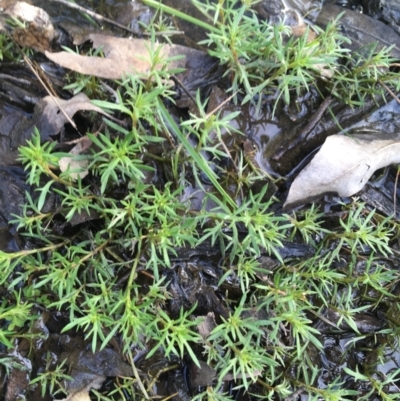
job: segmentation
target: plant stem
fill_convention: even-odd
[[[150,6],[155,8],[161,11],[182,19],[189,22],[193,24],[201,27],[210,32],[213,32],[219,34],[221,30],[216,27],[191,16],[181,12],[175,9],[165,5],[160,2],[153,0],[143,0],[143,3]]]

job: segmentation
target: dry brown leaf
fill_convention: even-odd
[[[67,398],[60,400],[61,401],[90,401],[89,392],[92,389],[100,389],[103,383],[106,378],[105,376],[98,375],[92,374],[94,375],[85,375],[85,379],[81,382],[85,384],[82,384],[79,388],[75,388],[71,390],[69,390],[69,394]]]
[[[11,147],[16,148],[21,145],[31,138],[34,127],[37,127],[41,135],[41,140],[46,141],[58,134],[69,120],[74,116],[76,112],[85,110],[98,112],[113,120],[113,117],[98,107],[92,104],[89,99],[85,94],[81,93],[67,100],[57,98],[55,99],[49,96],[43,98],[35,107],[33,116],[31,118],[21,117],[17,123],[13,125],[9,133],[3,131],[3,135],[8,135],[11,139]],[[3,117],[2,123],[6,125],[3,121]]]
[[[103,114],[109,118],[113,118],[112,116],[105,112],[100,108],[91,103],[90,99],[83,93],[80,93],[68,100],[58,99],[54,100],[51,96],[47,96],[41,100],[46,103],[43,113],[43,119],[45,119],[51,124],[55,131],[59,132],[68,121],[65,113],[68,117],[72,118],[76,112],[85,110],[86,111],[94,111]]]
[[[86,391],[81,391],[65,399],[61,400],[62,401],[91,401],[91,399],[88,392]]]
[[[75,160],[70,157],[66,156],[59,159],[58,163],[61,171],[64,172],[70,170],[69,174],[72,179],[75,180],[79,178],[83,179],[88,173],[89,157],[80,158],[79,160]],[[80,155],[92,146],[93,142],[86,136],[80,138],[69,143],[69,144],[73,143],[77,144],[69,151],[70,156]],[[97,136],[97,132],[93,135]]]
[[[89,160],[88,158],[76,160],[71,157],[66,156],[59,159],[58,163],[61,171],[64,172],[69,169],[69,175],[73,180],[77,180],[79,178],[83,179],[88,174],[88,170]],[[69,153],[72,156],[79,155],[87,149],[87,146],[82,142],[80,142],[72,148]]]
[[[395,135],[380,133],[379,135],[361,134],[349,136],[335,135],[328,137],[324,144],[312,160],[294,181],[290,189],[284,208],[289,208],[301,204],[308,203],[322,195],[331,193],[346,197],[351,196],[360,191],[375,171],[380,168],[396,163],[400,163],[400,135]]]
[[[93,353],[93,352],[77,348],[71,352],[65,352],[60,355],[60,360],[65,360],[70,372],[69,375],[74,379],[67,382],[66,387],[69,394],[67,398],[61,401],[83,401],[90,400],[88,393],[91,389],[99,389],[106,377],[125,376],[133,376],[133,371],[131,365],[127,364],[118,353],[110,349],[104,349]]]
[[[197,327],[199,333],[203,339],[205,341],[206,341],[210,334],[212,330],[216,327],[215,316],[213,312],[208,312],[207,316],[205,316],[205,318]]]
[[[45,53],[48,58],[54,62],[64,67],[83,74],[91,75],[107,79],[120,79],[130,73],[137,74],[147,74],[151,66],[149,59],[149,50],[152,46],[149,40],[120,38],[101,34],[92,34],[87,35],[85,39],[93,41],[93,47],[97,49],[101,48],[105,57],[96,57],[84,56],[67,52],[52,53],[48,52]],[[156,46],[162,46],[161,55],[163,59],[178,56],[184,56],[168,65],[171,68],[186,68],[188,63],[192,63],[195,58],[205,58],[205,53],[197,50],[178,45],[171,45],[165,44]],[[159,68],[164,67],[161,64]]]

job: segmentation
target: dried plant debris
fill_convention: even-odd
[[[308,165],[300,173],[294,181],[291,187],[285,205],[285,209],[310,202],[325,194],[336,194],[340,196],[351,196],[359,192],[377,169],[399,162],[398,150],[400,145],[400,136],[399,132],[400,126],[400,105],[394,100],[381,107],[348,128],[343,133],[346,135],[333,135],[328,137],[319,151]]]
[[[72,157],[66,156],[62,157],[58,162],[61,172],[69,171],[69,175],[73,180],[77,180],[79,176],[82,180],[88,173],[87,169],[89,164],[89,160],[83,156],[80,159],[72,158],[73,156],[82,155],[85,151],[92,146],[92,141],[86,136],[79,139],[74,147],[70,151],[69,153]]]
[[[73,380],[67,383],[67,389],[70,395],[62,401],[77,401],[90,400],[88,392],[92,389],[99,389],[106,377],[125,376],[133,376],[133,372],[131,366],[124,362],[118,354],[110,349],[106,349],[94,353],[90,351],[78,350],[68,353],[62,353],[59,360],[66,360],[67,365],[69,366],[70,374]]]
[[[361,190],[376,170],[394,163],[400,163],[400,134],[395,136],[387,135],[383,132],[376,135],[367,134],[350,136],[336,135],[328,137],[323,146],[310,163],[299,175],[292,184],[288,197],[285,204],[285,208],[312,201],[324,194],[337,194],[342,197],[351,196]]]
[[[54,29],[50,17],[43,9],[24,2],[16,2],[4,10],[4,14],[19,22],[12,30],[12,35],[15,41],[22,47],[32,48],[40,52],[43,52],[50,49],[54,38]]]
[[[184,87],[179,99],[175,99],[179,108],[186,108],[192,103],[191,98],[196,97],[196,92],[199,88],[210,87],[221,79],[223,71],[218,65],[218,60],[201,51],[180,45],[156,44],[148,40],[121,38],[103,34],[91,33],[84,35],[72,31],[72,35],[75,37],[74,44],[78,45],[91,40],[94,49],[103,53],[104,57],[96,56],[86,56],[66,51],[55,53],[46,52],[46,56],[56,64],[82,74],[107,79],[120,79],[130,74],[138,75],[145,78],[157,71],[166,79],[170,78],[169,74],[173,74],[177,79],[179,85]]]
[[[217,325],[215,321],[215,316],[214,312],[208,312],[204,319],[199,324],[197,328],[200,335],[202,336],[203,340],[206,340],[209,335],[210,335],[212,331]]]
[[[66,123],[79,111],[94,111],[102,114],[110,118],[113,118],[98,107],[92,104],[89,99],[85,94],[81,93],[68,100],[61,99],[48,96],[43,98],[35,107],[33,115],[30,119],[16,112],[6,116],[0,121],[0,135],[9,137],[10,141],[11,149],[15,149],[31,137],[35,126],[40,131],[43,142],[49,140],[54,136],[60,133]]]
[[[15,350],[7,355],[2,355],[1,358],[0,365],[6,366],[8,371],[7,374],[8,376],[7,389],[5,397],[5,401],[16,401],[20,400],[25,393],[27,389],[29,384],[30,374],[32,369],[32,365],[31,361],[27,358],[23,357],[17,350]]]
[[[81,373],[77,373],[73,383],[80,383],[75,387],[70,389],[69,394],[67,398],[60,400],[63,401],[90,401],[89,392],[92,389],[100,389],[106,377],[101,375],[93,374]]]
[[[195,60],[199,58],[209,59],[204,52],[178,45],[165,45],[153,44],[149,40],[120,38],[101,34],[89,34],[83,39],[92,41],[94,49],[101,49],[105,57],[96,57],[84,56],[63,51],[63,52],[54,53],[46,52],[46,56],[54,62],[64,67],[80,73],[108,79],[120,79],[130,73],[139,74],[148,74],[151,68],[161,69],[165,67],[165,59],[174,57],[175,61],[168,66],[173,69],[180,69],[188,67]],[[152,65],[149,54],[157,49],[159,45],[162,46],[160,52],[160,62],[156,62],[156,66]]]

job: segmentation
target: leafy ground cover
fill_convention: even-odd
[[[43,315],[51,313],[63,322],[57,342],[67,334],[85,337],[85,350],[96,355],[111,349],[124,356],[131,370],[120,364],[117,373],[106,371],[77,392],[87,393],[93,386],[92,399],[109,400],[149,399],[157,397],[200,400],[295,399],[299,396],[312,400],[399,399],[398,382],[400,359],[397,350],[399,329],[397,247],[399,228],[397,220],[378,213],[356,197],[333,202],[327,212],[313,205],[294,211],[282,211],[281,184],[250,162],[243,146],[244,133],[238,133],[232,122],[239,112],[223,115],[220,110],[210,112],[200,91],[195,101],[195,112],[181,115],[176,108],[168,59],[152,56],[151,75],[133,76],[111,83],[115,99],[104,93],[94,103],[121,119],[121,123],[106,118],[98,130],[90,129],[86,137],[92,144],[79,156],[60,150],[57,142],[43,141],[38,130],[19,150],[19,161],[24,165],[29,186],[22,212],[11,221],[26,238],[25,247],[17,252],[0,252],[2,304],[0,310],[3,377],[24,368],[10,351],[26,340],[33,349],[47,339],[37,325],[45,323]],[[251,10],[252,1],[239,6],[229,2],[202,6],[211,22],[199,24],[209,30],[209,39],[204,43],[226,69],[228,88],[237,103],[253,102],[259,110],[267,103],[275,112],[280,105],[313,89],[321,96],[331,95],[352,106],[361,106],[367,97],[385,97],[385,85],[396,89],[399,75],[388,68],[393,60],[388,49],[355,55],[346,50],[346,39],[336,29],[337,20],[312,39],[306,34],[294,38],[288,25],[263,23]],[[68,399],[75,399],[69,383],[77,380],[60,354],[55,357],[46,352],[44,366],[30,370],[30,391],[58,398],[69,392]],[[185,394],[156,390],[170,370],[182,372],[184,365],[203,378],[195,385],[188,383]],[[60,160],[67,157],[77,163],[72,168],[60,169]],[[68,84],[68,90],[85,90],[87,81]],[[89,96],[99,93],[100,85],[91,80]],[[212,371],[208,379],[203,377],[206,370]],[[157,4],[165,12],[177,13]],[[2,52],[11,51],[8,43]]]

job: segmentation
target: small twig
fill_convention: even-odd
[[[36,61],[35,60],[33,64],[32,64],[36,71],[40,76],[43,80],[47,86],[49,90],[54,97],[57,97],[57,95],[50,80],[42,70]]]
[[[68,121],[79,134],[79,130],[74,122],[67,114],[63,109],[59,103],[57,99],[52,93],[38,73],[29,59],[24,53],[20,47],[13,38],[9,35],[7,36],[12,40],[14,44],[19,50],[24,60],[43,87],[48,94],[56,104],[64,115]]]
[[[211,111],[206,114],[205,118],[208,119],[218,111],[234,97],[238,92],[237,90],[235,93],[230,96],[226,99],[213,110]],[[234,168],[237,174],[239,174],[239,169],[235,163],[229,150],[221,136],[220,141],[220,143],[222,146],[227,155],[231,161]],[[242,199],[244,198],[243,190],[244,189],[240,188]]]
[[[312,310],[309,310],[309,312],[310,312],[323,321],[329,325],[333,327],[338,330],[340,330],[340,327],[336,326],[338,325],[334,323],[329,320],[320,314]]]
[[[115,21],[101,15],[76,4],[70,2],[66,0],[49,0],[51,1],[59,3],[64,5],[70,8],[75,9],[88,15],[96,19],[96,20],[106,22],[115,26],[119,28],[127,31],[133,34],[137,35],[137,32],[136,32],[129,28]]]
[[[293,401],[298,399],[298,398],[303,392],[305,388],[304,386],[300,386],[297,390],[284,399],[284,401]]]
[[[317,124],[320,121],[323,114],[332,102],[333,101],[333,97],[329,95],[330,96],[326,97],[317,110],[313,115],[308,123],[303,129],[299,135],[300,138],[302,138],[310,132]]]
[[[116,91],[110,86],[105,83],[106,82],[100,81],[101,86],[107,91],[112,94],[112,95],[115,99],[115,101],[118,105],[118,95],[117,91]]]
[[[195,105],[196,105],[196,101],[185,86],[178,78],[173,76],[172,78],[171,76],[171,80],[181,88],[193,103]]]
[[[236,92],[226,99],[213,110],[207,113],[205,117],[207,119],[208,119],[218,111],[235,96],[238,92],[239,91]],[[229,150],[228,149],[222,138],[220,138],[220,142],[228,156],[231,160],[236,170],[237,170],[237,168],[231,155]]]
[[[150,398],[139,375],[138,369],[136,367],[134,363],[134,359],[132,353],[132,352],[129,348],[128,350],[128,360],[131,366],[138,385],[144,396],[146,400],[149,400]]]
[[[205,117],[207,119],[208,119],[218,111],[227,103],[238,93],[236,92],[226,99],[213,110],[212,111],[207,113]],[[238,171],[237,166],[236,166],[232,157],[226,145],[221,136],[220,141],[220,142],[228,156],[231,160],[236,170],[237,171]]]
[[[387,91],[393,99],[395,99],[398,104],[400,104],[400,100],[397,96],[383,81],[379,80],[378,81]]]
[[[235,93],[230,96],[226,99],[213,110],[212,111],[207,113],[206,116],[207,119],[214,114],[219,110],[235,96],[238,92],[237,90]]]
[[[59,103],[56,97],[52,94],[50,90],[39,75],[31,62],[26,56],[27,55],[23,54],[23,57],[25,61],[31,69],[34,74],[48,94],[56,104],[59,108],[68,121],[77,132],[79,133],[79,131],[75,123],[67,114]]]
[[[167,401],[176,396],[180,393],[177,392],[175,393],[170,395],[162,399],[161,401]]]
[[[164,368],[160,369],[152,379],[152,381],[148,384],[147,389],[148,393],[149,391],[150,393],[151,389],[158,379],[160,375],[166,372],[172,370],[177,369],[181,366],[178,364],[172,364],[174,365],[167,366]]]

